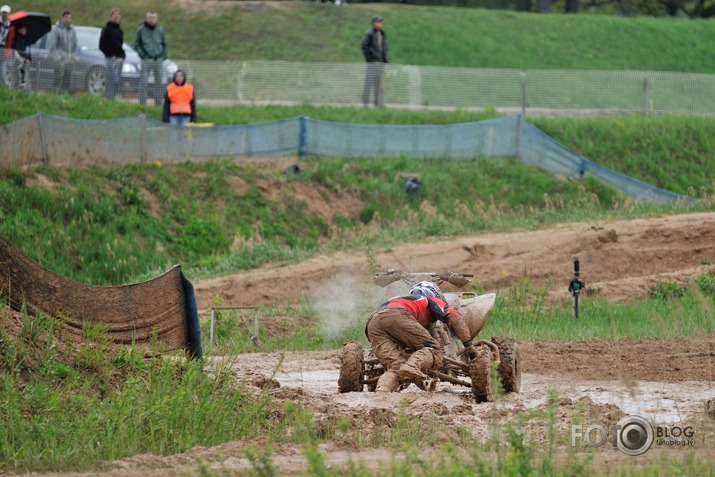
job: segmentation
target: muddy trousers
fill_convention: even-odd
[[[404,381],[409,379],[413,373],[405,373],[410,370],[421,372],[436,368],[441,364],[443,357],[443,350],[439,344],[422,325],[417,322],[407,311],[401,308],[386,308],[375,313],[369,318],[366,328],[366,332],[374,354],[386,371],[378,380],[376,392],[388,392],[395,391],[399,386],[401,378]],[[403,350],[413,351],[408,360]]]

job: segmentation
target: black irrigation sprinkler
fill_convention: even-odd
[[[574,275],[571,281],[570,281],[568,290],[572,294],[574,302],[574,316],[577,320],[579,317],[579,295],[581,291],[585,288],[585,283],[580,278],[580,261],[578,257],[575,257],[573,263]]]

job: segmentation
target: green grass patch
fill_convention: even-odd
[[[582,120],[552,119],[532,119],[533,123],[545,132],[572,150],[602,165],[657,186],[680,193],[701,197],[714,192],[715,176],[715,122],[712,118],[652,117],[626,117],[622,118],[594,118]]]
[[[552,286],[535,287],[527,280],[519,280],[507,289],[498,294],[497,302],[482,332],[487,337],[507,335],[523,341],[557,340],[562,341],[597,339],[636,339],[649,337],[670,338],[680,336],[711,336],[715,334],[715,323],[711,320],[715,309],[715,295],[711,287],[713,280],[712,274],[707,274],[686,285],[664,283],[655,285],[649,293],[650,299],[625,303],[610,303],[588,291],[580,296],[580,317],[575,320],[571,300],[558,304],[551,304],[546,298]]]
[[[388,4],[351,4],[348,9],[312,2],[284,2],[261,6],[241,6],[238,1],[190,12],[181,6],[190,3],[171,0],[162,4],[158,14],[167,34],[170,57],[177,59],[210,60],[264,60],[362,62],[359,43],[372,15],[383,15],[390,41],[392,62],[400,64],[434,65],[489,68],[643,70],[699,72],[711,73],[711,52],[707,46],[715,42],[715,32],[708,21],[667,18],[631,18],[585,15],[538,15],[501,11],[447,7],[430,7]],[[103,26],[114,4],[108,0],[73,0],[67,4],[73,11],[76,25]],[[137,27],[144,19],[146,4],[141,0],[122,1],[124,37],[132,44]],[[53,0],[35,0],[33,10],[49,12],[55,21],[61,10]],[[678,54],[663,54],[664,50]]]
[[[12,316],[3,308],[0,338],[0,471],[49,470],[89,468],[97,462],[146,453],[161,455],[180,453],[198,445],[210,446],[231,440],[269,435],[279,438],[283,435],[279,422],[270,417],[270,397],[247,389],[233,374],[228,363],[216,367],[211,374],[204,373],[202,362],[186,362],[178,358],[144,360],[144,351],[129,348],[118,350],[112,348],[105,333],[93,326],[87,326],[81,343],[68,340],[62,334],[58,321],[45,317]]]

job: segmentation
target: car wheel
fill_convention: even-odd
[[[95,96],[101,96],[105,93],[107,81],[107,73],[106,69],[100,66],[93,66],[88,72],[86,78],[86,88],[90,95]]]

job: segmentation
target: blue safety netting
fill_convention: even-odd
[[[140,117],[112,120],[79,120],[39,114],[0,127],[0,165],[57,164],[94,164],[157,161],[174,162],[219,158],[254,159],[307,155],[354,158],[407,156],[421,158],[440,158],[461,159],[481,157],[496,158],[517,158],[540,169],[569,178],[582,178],[591,174],[625,195],[649,201],[673,202],[686,199],[680,195],[651,185],[606,168],[568,149],[518,115],[477,122],[443,125],[368,125],[339,123],[300,117],[277,121],[244,125],[200,127],[178,127]]]

